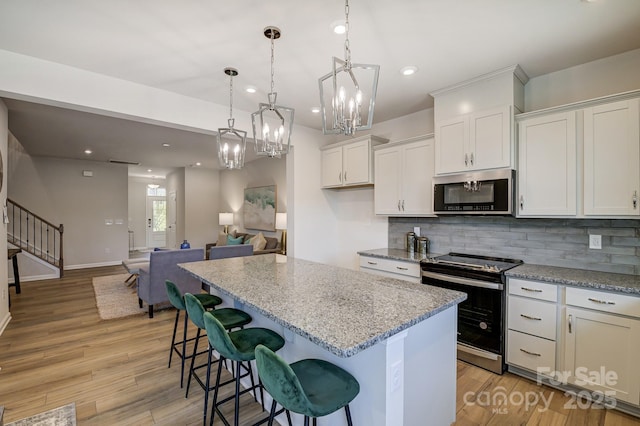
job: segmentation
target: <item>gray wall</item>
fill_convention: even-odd
[[[0,99],[0,158],[2,158],[2,163],[0,171],[2,174],[2,187],[0,191],[0,199],[4,202],[7,192],[7,162],[8,126],[8,111],[5,104]],[[8,308],[8,283],[7,276],[8,262],[1,261],[0,264],[0,335],[10,320],[10,314]],[[7,227],[3,224],[0,228],[0,241],[6,242],[7,238]],[[7,246],[5,242],[0,245],[0,257],[5,260],[7,256]]]
[[[640,220],[572,219],[518,219],[511,217],[487,217],[454,216],[434,218],[389,218],[389,248],[405,248],[405,235],[416,226],[421,226],[421,235],[429,237],[430,253],[439,254],[455,251],[466,253],[522,259],[525,263],[576,268],[599,271],[640,275]],[[588,248],[589,233],[602,235],[602,250],[596,250]]]
[[[186,238],[193,247],[204,247],[208,243],[217,241],[217,230],[220,192],[219,171],[196,168],[185,168],[185,183],[184,187],[185,201],[185,219],[184,223],[185,229],[184,238],[176,241],[178,245]],[[180,216],[177,221],[180,222]]]

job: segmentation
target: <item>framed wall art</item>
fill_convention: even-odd
[[[245,229],[250,229],[270,231],[275,231],[276,203],[276,185],[259,187],[245,188],[244,193],[243,211],[244,225]]]

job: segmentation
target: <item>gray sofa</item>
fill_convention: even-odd
[[[257,255],[271,253],[280,253],[281,251],[280,241],[278,238],[274,237],[265,236],[265,240],[267,241],[265,248],[261,250],[254,250],[252,254]],[[234,231],[232,234],[235,238],[243,236],[243,242],[253,237],[256,234],[243,233]],[[209,259],[210,249],[217,246],[217,243],[207,243],[205,249],[206,259]]]
[[[149,318],[153,318],[153,305],[170,301],[166,292],[165,280],[170,280],[177,285],[183,294],[187,292],[192,293],[198,293],[202,290],[202,285],[201,281],[192,276],[177,266],[180,263],[185,263],[204,260],[204,249],[200,248],[192,249],[165,250],[150,252],[149,264],[141,267],[137,279],[138,284],[137,288],[140,307],[143,307],[143,303],[147,303],[149,307]]]

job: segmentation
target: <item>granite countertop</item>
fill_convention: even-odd
[[[375,276],[368,273],[272,254],[252,256],[186,263],[179,266],[219,291],[243,303],[288,329],[341,357],[349,357],[456,304],[466,299],[466,294],[440,288],[416,284],[397,279]]]
[[[603,290],[640,296],[640,276],[636,275],[619,274],[568,268],[528,264],[524,264],[506,271],[506,275],[509,277],[533,280],[547,282],[557,284]]]
[[[432,257],[437,256],[437,254],[428,253],[426,254],[411,253],[403,249],[383,248],[370,250],[358,251],[357,254],[362,255],[380,258],[384,258],[388,259],[412,262],[419,263],[421,260]]]

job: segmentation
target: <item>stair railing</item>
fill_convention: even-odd
[[[60,277],[62,277],[64,269],[63,250],[63,240],[64,226],[61,224],[56,226],[17,203],[7,198],[7,214],[9,223],[7,229],[7,240],[21,249],[58,268]]]

